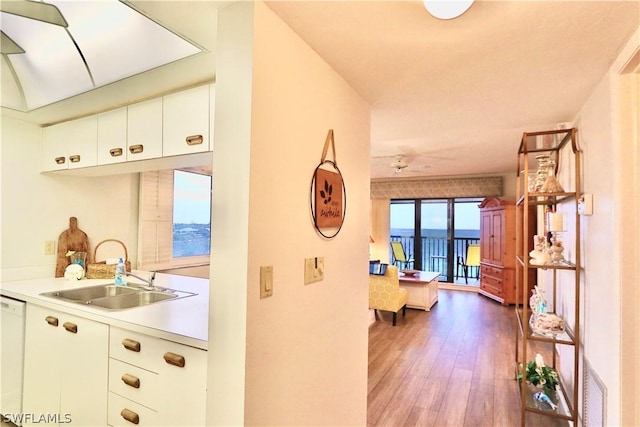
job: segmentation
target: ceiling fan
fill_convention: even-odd
[[[398,154],[395,159],[389,166],[393,169],[393,173],[398,174],[404,171],[409,165],[402,154]]]

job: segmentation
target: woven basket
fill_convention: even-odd
[[[93,256],[94,263],[87,264],[86,278],[91,279],[106,279],[115,277],[116,264],[106,264],[106,261],[97,261],[97,251],[100,245],[107,242],[115,242],[120,244],[124,250],[124,256],[126,271],[131,272],[131,264],[128,258],[128,252],[124,243],[115,239],[106,239],[97,244],[94,249]]]

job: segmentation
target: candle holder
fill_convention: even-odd
[[[549,249],[551,257],[551,261],[554,263],[562,263],[565,259],[563,255],[563,251],[564,249],[560,231],[552,231],[551,246]]]
[[[564,257],[562,253],[564,249],[561,234],[564,230],[563,223],[563,217],[561,213],[555,212],[548,212],[548,229],[551,233],[551,238],[549,252],[552,263],[560,263],[564,261]]]

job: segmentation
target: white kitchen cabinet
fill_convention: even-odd
[[[62,123],[45,128],[43,132],[42,167],[42,171],[49,171],[79,168],[93,166],[97,165],[97,116],[94,115],[83,118]]]
[[[177,343],[111,326],[109,345],[110,364],[109,395],[109,425],[132,425],[130,419],[138,419],[140,425],[205,425],[207,355],[206,351]]]
[[[105,425],[107,421],[108,375],[108,352],[109,326],[104,324],[28,303],[26,311],[23,413],[33,415],[33,425],[44,424],[38,416],[46,416],[51,423],[53,417],[54,424],[87,425]]]
[[[43,129],[43,135],[41,167],[42,171],[53,171],[57,170],[68,169],[68,129],[69,122],[65,122],[59,124],[50,126]]]
[[[127,158],[127,107],[122,107],[117,109],[108,111],[97,115],[98,124],[97,145],[98,155],[97,165],[111,164],[125,162]]]
[[[97,165],[97,115],[90,116],[68,122],[67,130],[68,134],[68,168],[70,169],[93,166]]]
[[[163,156],[171,156],[209,151],[210,99],[210,85],[205,85],[172,94],[163,97]]]
[[[156,98],[151,100],[129,105],[127,109],[127,116],[128,120],[127,129],[127,160],[130,161],[150,159],[162,157],[163,125],[162,127],[163,112],[163,102],[162,98]]]

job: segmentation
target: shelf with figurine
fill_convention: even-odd
[[[521,334],[524,334],[524,321],[528,322],[527,338],[531,340],[549,342],[558,344],[575,345],[574,334],[565,325],[564,319],[556,313],[547,310],[548,305],[544,291],[536,285],[529,300],[529,309],[526,314],[530,313],[528,321],[524,319],[525,315],[524,310],[518,306],[516,309],[516,314]]]
[[[580,308],[581,291],[580,284],[581,264],[580,248],[581,236],[578,203],[581,198],[581,154],[577,144],[577,128],[534,132],[524,132],[519,148],[516,175],[517,224],[516,243],[516,298],[520,303],[515,306],[516,326],[515,358],[520,380],[528,367],[534,371],[543,363],[525,362],[531,350],[548,351],[551,358],[551,370],[557,375],[558,385],[547,392],[542,392],[528,380],[521,383],[521,426],[526,424],[526,411],[577,422],[578,418],[577,409],[568,403],[579,401],[578,377],[581,347],[580,336],[581,313]],[[545,220],[532,226],[529,212],[534,208]],[[572,188],[566,190],[560,181]],[[533,280],[530,273],[537,270]],[[564,363],[558,363],[560,354]],[[544,293],[549,291],[549,301]]]
[[[555,368],[546,365],[543,357],[539,353],[535,355],[535,359],[530,361],[524,366],[520,363],[516,368],[516,379],[519,381],[525,380],[526,386],[520,387],[521,393],[524,392],[524,399],[525,405],[528,411],[548,415],[567,420],[572,420],[572,415],[573,410],[567,397],[562,380]]]

